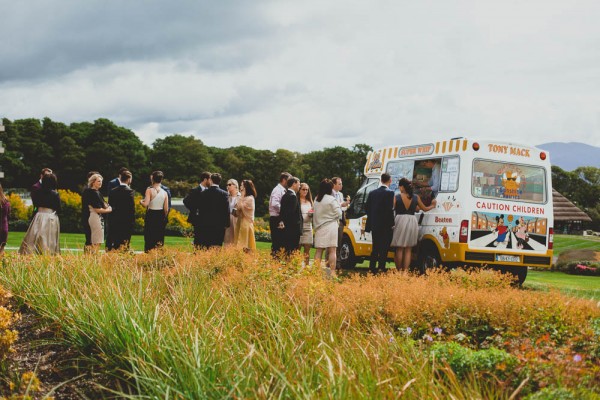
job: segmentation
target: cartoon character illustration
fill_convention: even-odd
[[[445,248],[449,248],[450,246],[449,240],[449,236],[447,231],[447,227],[444,226],[440,231],[439,233],[442,238],[444,245]]]
[[[502,197],[507,198],[519,198],[521,193],[520,187],[521,181],[521,176],[516,172],[506,171],[502,176],[502,182],[503,188],[502,193]]]
[[[516,232],[515,236],[517,237],[517,248],[519,249],[523,249],[524,245],[528,242],[529,238],[529,237],[526,224],[523,217],[521,217],[515,222],[516,226]]]
[[[365,240],[366,242],[366,236],[365,232],[366,226],[367,217],[365,217],[361,219],[361,234],[359,240]]]
[[[378,169],[382,168],[381,155],[381,150],[380,150],[376,152],[375,152],[371,161],[368,168],[370,170]]]
[[[494,246],[497,247],[499,243],[503,243],[507,240],[508,228],[504,223],[504,216],[503,214],[499,216],[496,216],[497,225],[494,231],[498,233],[498,235],[496,239],[493,243]]]

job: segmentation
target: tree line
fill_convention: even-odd
[[[314,191],[323,177],[341,176],[344,183],[344,193],[353,194],[360,186],[366,155],[372,148],[365,144],[357,144],[350,148],[338,146],[305,153],[283,149],[274,151],[253,149],[247,146],[224,148],[207,146],[197,137],[173,134],[157,140],[150,146],[145,145],[132,130],[119,126],[107,119],[66,124],[46,118],[42,120],[30,118],[11,121],[3,118],[4,132],[0,132],[0,140],[4,143],[5,153],[0,156],[0,165],[5,173],[3,184],[5,188],[29,188],[38,179],[41,168],[50,167],[58,175],[60,188],[80,192],[85,185],[88,171],[99,171],[104,177],[106,182],[116,176],[120,167],[127,166],[134,176],[132,187],[137,191],[143,192],[149,183],[149,176],[154,169],[163,171],[174,196],[184,196],[190,189],[198,184],[198,177],[202,171],[218,172],[226,179],[252,179],[258,191],[257,216],[267,214],[269,194],[277,182],[281,171],[289,172],[307,182]]]

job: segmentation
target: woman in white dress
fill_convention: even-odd
[[[336,259],[336,250],[338,242],[338,233],[339,221],[342,215],[342,211],[339,202],[332,196],[333,184],[330,179],[323,179],[320,184],[317,196],[314,203],[313,226],[315,234],[314,245],[316,249],[315,258],[315,265],[320,265],[322,254],[326,248],[328,252],[328,264],[332,275],[335,275]]]
[[[299,191],[299,200],[303,222],[303,226],[299,244],[302,249],[303,249],[305,265],[309,265],[310,255],[310,250],[313,244],[313,238],[312,219],[314,210],[313,209],[314,204],[309,186],[307,183],[301,183]]]
[[[234,179],[229,179],[227,183],[228,198],[229,204],[230,222],[230,226],[226,228],[224,238],[224,245],[230,245],[235,243],[235,229],[237,221],[237,212],[236,207],[239,200],[241,196],[239,189],[238,181]]]
[[[145,196],[140,202],[147,210],[145,218],[144,235],[145,244],[144,247],[146,252],[158,247],[162,247],[164,243],[166,220],[168,213],[168,196],[164,189],[161,188],[161,182],[164,176],[162,171],[154,171],[151,176],[151,181],[152,185],[146,189]]]

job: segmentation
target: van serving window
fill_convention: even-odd
[[[472,194],[476,197],[500,199],[513,200],[543,204],[547,202],[546,179],[546,173],[544,167],[518,164],[487,160],[475,159],[473,163],[472,186]]]

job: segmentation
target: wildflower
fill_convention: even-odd
[[[573,361],[576,362],[581,362],[582,360],[582,356],[578,354],[575,354],[573,357]]]
[[[438,327],[435,327],[434,329],[434,333],[438,335],[438,336],[442,334],[442,329]]]
[[[411,327],[407,327],[406,330],[405,329],[407,335],[410,335],[412,333],[412,329]]]
[[[430,335],[426,334],[423,336],[423,340],[428,340],[426,341],[432,342],[433,340],[433,339]]]
[[[394,337],[390,335],[389,342],[389,343],[393,343],[395,341]]]

